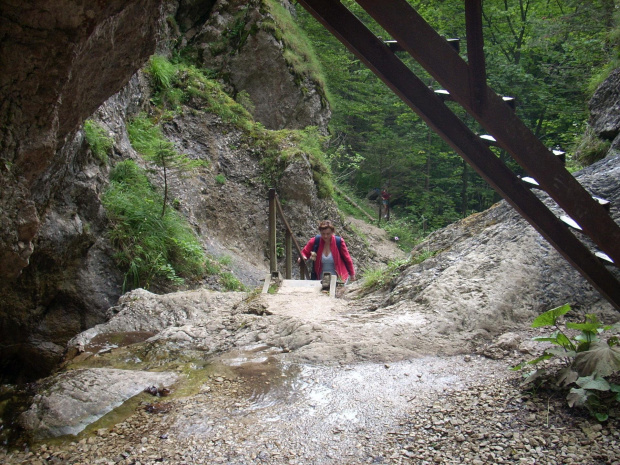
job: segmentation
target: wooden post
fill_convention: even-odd
[[[285,275],[285,279],[292,279],[292,236],[289,230],[287,228],[285,238],[285,250],[286,262]]]
[[[277,272],[276,239],[276,190],[272,188],[269,191],[269,243],[270,269],[270,273],[272,274]]]

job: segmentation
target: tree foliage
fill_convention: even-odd
[[[329,154],[335,176],[342,182],[349,183],[360,196],[375,188],[389,187],[397,214],[422,227],[438,228],[473,212],[487,208],[499,198],[471,168],[415,114],[403,103],[368,69],[306,12],[298,7],[298,18],[317,51],[326,74],[333,113]],[[498,94],[516,97],[517,112],[527,126],[549,147],[558,147],[568,151],[582,133],[587,116],[588,83],[606,63],[612,53],[608,34],[613,23],[614,5],[613,0],[596,0],[589,2],[562,0],[547,2],[532,0],[486,0],[483,4],[483,16],[488,83]],[[466,52],[464,2],[409,0],[412,6],[445,38],[462,38],[461,53]],[[352,0],[342,2],[379,37],[389,39],[384,31]],[[403,57],[403,61],[425,82],[436,90],[440,87],[411,58]],[[455,104],[449,104],[455,113],[477,134],[483,130]],[[521,170],[509,159],[507,164],[519,175]],[[493,149],[502,160],[510,157]]]

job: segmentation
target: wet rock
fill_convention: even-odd
[[[175,373],[133,371],[104,368],[100,369],[85,369],[66,372],[44,380],[29,409],[20,416],[20,424],[37,439],[78,433],[95,421],[130,398],[143,391],[149,385],[169,386],[177,381],[178,377]]]

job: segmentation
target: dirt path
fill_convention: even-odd
[[[378,260],[385,263],[397,259],[405,258],[408,255],[400,249],[398,247],[395,242],[393,242],[386,231],[374,225],[370,224],[365,221],[357,219],[353,217],[347,217],[346,222],[352,225],[355,230],[359,232],[362,236],[368,240],[377,256]]]

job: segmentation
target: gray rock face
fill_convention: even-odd
[[[29,377],[45,376],[61,359],[66,342],[77,333],[105,320],[105,311],[115,304],[121,292],[123,277],[114,264],[112,250],[106,236],[108,221],[100,198],[108,183],[109,167],[93,157],[81,131],[78,131],[55,156],[56,169],[45,175],[43,179],[48,187],[35,194],[42,203],[47,195],[47,210],[34,243],[34,252],[30,258],[30,265],[15,280],[0,280],[0,314],[5,323],[0,329],[0,339],[6,342],[0,350],[0,358],[7,373],[28,373]],[[145,84],[142,75],[136,75],[123,91],[110,98],[96,113],[99,122],[114,138],[114,151],[129,156],[133,153],[126,135],[125,120],[140,109],[144,98],[143,88]]]
[[[3,143],[0,158],[0,264],[0,278],[15,278],[28,263],[33,247],[33,242],[53,186],[47,179],[63,169],[53,157],[66,137],[107,98],[119,90],[154,50],[160,0],[111,1],[85,4],[62,0],[50,2],[31,2],[27,8],[20,4],[4,2],[0,5],[0,15],[4,19],[0,25],[0,57],[2,100],[0,108],[0,139]]]
[[[158,388],[169,387],[178,380],[177,374],[166,372],[149,372],[101,368],[69,371],[42,381],[43,387],[35,397],[30,408],[20,416],[20,424],[37,440],[70,434],[75,435],[94,422],[130,398],[153,386]]]
[[[282,45],[270,34],[260,30],[256,35],[251,35],[241,50],[230,62],[231,72],[231,82],[238,91],[246,90],[255,106],[253,113],[255,119],[271,129],[299,129],[308,126],[318,126],[325,133],[331,113],[318,91],[318,86],[305,76],[299,84],[295,82],[296,76],[292,74],[283,56]]]
[[[224,312],[227,318],[231,318],[231,309],[240,303],[245,298],[245,293],[221,293],[204,290],[168,294],[159,296],[142,289],[138,289],[124,295],[119,301],[118,305],[109,309],[109,321],[95,326],[79,334],[68,343],[70,355],[87,351],[90,343],[96,336],[114,333],[141,332],[159,332],[169,328],[177,328],[197,320],[207,320],[214,315],[212,323],[215,333],[221,330],[219,319]]]
[[[285,45],[281,39],[275,37],[272,26],[266,27],[266,23],[273,23],[273,19],[259,1],[233,2],[222,0],[217,2],[208,21],[203,25],[187,32],[185,38],[188,44],[201,51],[200,58],[206,67],[217,70],[230,78],[228,83],[232,88],[232,95],[244,91],[248,93],[254,106],[253,117],[270,129],[297,129],[309,126],[318,126],[321,131],[326,133],[331,113],[326,101],[322,87],[307,76],[294,70],[287,62],[284,56]],[[290,10],[294,10],[289,2],[285,0],[282,4]],[[223,43],[223,38],[228,38],[227,42]]]
[[[532,227],[505,203],[501,202],[487,211],[471,216],[433,234],[414,249],[413,255],[430,252],[437,254],[417,265],[406,268],[394,281],[378,308],[400,308],[434,315],[437,331],[442,334],[464,331],[479,331],[494,332],[507,328],[506,321],[529,321],[543,311],[568,303],[576,310],[588,313],[598,312],[615,321],[618,313]],[[592,194],[610,200],[614,206],[620,202],[620,157],[605,159],[578,173],[577,178]],[[620,222],[620,212],[615,206],[611,213],[616,222]],[[560,215],[561,211],[550,200],[546,200]],[[617,268],[611,271],[619,274]]]
[[[601,139],[614,140],[620,132],[620,69],[616,69],[611,74],[596,91],[589,102],[590,116],[589,124]]]

